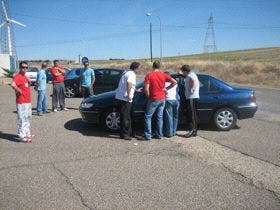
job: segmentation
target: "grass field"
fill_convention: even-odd
[[[189,64],[195,72],[206,73],[217,77],[225,81],[230,82],[247,85],[253,85],[280,88],[280,47],[276,47],[274,48],[265,48],[244,50],[223,52],[191,55],[187,56],[167,57],[163,58],[163,65],[162,69],[165,71],[176,72],[184,64]],[[127,68],[133,60],[111,60],[95,61],[91,61],[94,67],[104,67]],[[151,63],[149,59],[137,59],[143,66],[143,70],[141,74],[144,74],[151,69]],[[65,63],[64,65],[70,67],[77,66],[74,64]]]

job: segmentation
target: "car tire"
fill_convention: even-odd
[[[115,108],[111,108],[104,112],[103,116],[102,114],[101,122],[103,126],[106,130],[114,132],[119,130],[120,128],[120,112]]]
[[[75,97],[76,93],[75,95],[75,92],[74,88],[70,87],[71,86],[66,86],[65,89],[65,95],[67,98],[71,98]]]
[[[232,109],[228,108],[221,108],[216,111],[214,115],[214,123],[217,129],[221,131],[228,131],[235,127],[236,125],[237,120],[237,116],[235,112]]]

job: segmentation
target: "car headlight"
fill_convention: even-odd
[[[91,103],[87,103],[85,102],[81,104],[82,109],[83,108],[87,108],[87,109],[92,107],[94,105]]]

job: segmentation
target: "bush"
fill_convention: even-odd
[[[11,69],[11,70],[3,68],[2,68],[4,72],[4,76],[8,77],[9,78],[13,78],[13,76],[16,71],[15,69]]]

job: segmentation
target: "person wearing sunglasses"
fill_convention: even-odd
[[[30,86],[30,80],[25,75],[26,72],[28,68],[28,64],[26,61],[22,61],[19,65],[19,71],[13,78],[12,84],[11,85],[14,90],[15,90],[16,98],[17,117],[18,135],[21,141],[27,143],[27,142],[31,142],[34,135],[31,135],[30,128],[31,117],[32,111],[31,101]]]

